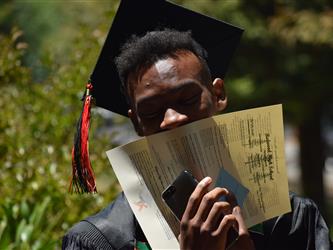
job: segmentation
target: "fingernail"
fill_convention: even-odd
[[[206,177],[200,181],[200,184],[205,186],[211,183],[212,181],[211,177]]]
[[[233,211],[234,209],[234,213],[240,214],[240,209],[237,205],[236,207],[234,207]]]

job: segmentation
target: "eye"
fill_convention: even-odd
[[[182,103],[185,105],[190,105],[194,104],[199,101],[201,97],[201,93],[199,94],[197,94],[185,99],[184,99]]]

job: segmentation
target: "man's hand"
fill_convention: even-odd
[[[231,227],[236,228],[239,235],[236,241],[230,245],[230,249],[236,250],[239,249],[254,249],[253,243],[249,235],[242,216],[240,208],[236,205],[236,199],[227,189],[218,187],[208,192],[208,188],[212,181],[211,177],[207,177],[200,181],[199,183],[189,199],[188,203],[180,224],[180,233],[179,237],[180,247],[183,250],[199,250],[203,249],[208,250],[222,250],[226,249],[228,232]],[[227,197],[227,201],[218,201],[223,195]]]

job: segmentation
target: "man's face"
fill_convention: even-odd
[[[215,79],[213,84],[209,82],[204,82],[202,75],[203,66],[198,58],[193,54],[189,52],[179,52],[176,59],[170,57],[158,61],[150,67],[140,74],[141,78],[133,77],[129,77],[129,84],[131,84],[130,96],[132,100],[132,108],[128,113],[139,135],[149,135],[174,128],[194,121],[212,116],[218,111],[224,109],[226,104],[226,100],[223,89],[223,80],[219,79]]]

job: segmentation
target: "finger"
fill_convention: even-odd
[[[205,221],[215,203],[219,200],[222,195],[226,195],[228,194],[228,190],[224,188],[217,187],[212,190],[204,195],[201,201],[197,212],[195,216],[194,217],[195,220],[201,221]]]
[[[227,195],[226,196],[226,201],[227,201],[231,204],[232,208],[238,205],[237,200],[234,194],[232,193],[234,192],[229,191]]]
[[[243,218],[241,210],[239,206],[235,206],[237,207],[234,207],[232,213],[235,217],[237,221],[238,227],[238,231],[239,235],[249,234],[248,233],[248,232],[245,222],[244,218]]]
[[[255,249],[255,246],[253,241],[248,231],[246,226],[245,221],[242,215],[242,212],[239,206],[236,206],[233,210],[232,214],[234,215],[237,221],[238,227],[238,232],[239,236],[235,242],[234,241],[231,248],[230,246],[230,250],[233,249]]]
[[[237,222],[236,217],[232,214],[227,214],[229,215],[225,215],[220,223],[218,228],[214,233],[214,235],[221,235],[221,237],[225,237],[225,239],[227,238],[227,234],[230,228],[234,226]]]
[[[200,181],[191,195],[189,199],[184,213],[182,218],[182,222],[184,220],[188,220],[192,218],[193,218],[197,211],[200,204],[202,198],[207,191],[209,186],[212,182],[212,180],[210,177],[206,177]]]
[[[227,202],[219,201],[221,202],[215,202],[207,217],[206,221],[204,223],[203,227],[207,230],[211,231],[216,230],[224,216],[225,215],[230,214],[232,211],[231,205]]]

